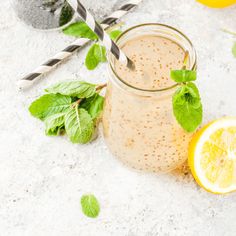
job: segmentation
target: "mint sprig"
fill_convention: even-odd
[[[106,62],[107,60],[106,55],[106,51],[105,47],[100,45],[101,44],[95,43],[90,48],[86,56],[85,63],[86,66],[88,70],[93,70],[97,67],[100,62]]]
[[[78,22],[73,23],[68,26],[64,29],[63,28],[63,33],[67,35],[76,37],[81,38],[87,38],[93,40],[97,40],[98,38],[96,34],[88,27],[86,23],[82,21],[78,21]]]
[[[94,84],[88,83],[84,81],[66,81],[64,82],[60,82],[44,90],[47,92],[53,94],[59,94],[64,95],[81,98],[86,98],[90,97],[94,95],[96,91],[96,85]]]
[[[90,141],[92,137],[94,130],[94,126],[92,118],[86,110],[82,108],[79,108],[79,104],[74,105],[76,106],[71,106],[70,110],[65,114],[65,129],[67,134],[69,138],[72,143],[79,143],[84,144]]]
[[[198,78],[197,77],[196,71],[183,69],[184,70],[172,70],[171,73],[171,77],[175,82],[180,83],[192,81],[194,81]]]
[[[81,198],[81,205],[83,213],[87,216],[91,218],[95,218],[99,215],[100,209],[99,203],[95,196],[91,194],[87,195],[83,195]]]
[[[104,99],[105,98],[97,93],[96,93],[91,97],[87,98],[82,101],[80,105],[81,107],[88,111],[88,112],[92,118],[93,119],[95,119],[100,116],[101,113],[103,109]]]
[[[63,112],[64,113],[59,113],[48,116],[45,120],[45,127],[46,127],[45,131],[46,135],[51,136],[57,136],[61,134],[64,130],[64,119],[65,113]]]
[[[90,48],[86,56],[85,63],[86,66],[88,70],[94,70],[99,64],[107,61],[106,52],[106,48],[98,43],[94,43]],[[109,33],[110,37],[114,40],[122,33],[120,30],[114,30]]]
[[[174,113],[176,119],[183,129],[187,131],[187,132],[191,132],[195,131],[202,121],[202,105],[200,96],[199,91],[196,85],[191,81],[195,81],[197,77],[196,71],[183,69],[184,70],[175,70],[171,71],[171,77],[175,82],[179,83],[179,86],[172,98],[173,113]]]
[[[37,118],[43,120],[51,115],[52,115],[67,111],[69,108],[72,101],[71,97],[62,95],[60,94],[46,94],[37,99],[30,105],[29,110],[32,115]]]
[[[85,63],[86,66],[88,70],[94,70],[99,64],[107,61],[106,52],[106,48],[96,41],[89,49],[86,56]],[[96,34],[89,28],[85,22],[80,21],[72,24],[71,24],[63,30],[63,33],[67,35],[82,38],[87,38],[91,40],[98,41],[98,38]],[[121,31],[117,29],[110,31],[109,34],[112,40],[116,40],[118,37],[122,32],[122,31]]]
[[[121,35],[122,31],[120,30],[114,30],[109,33],[111,39],[114,41]]]
[[[45,124],[45,134],[51,136],[59,135],[65,132],[73,144],[74,143],[78,143],[85,144],[91,140],[95,131],[95,127],[103,109],[104,97],[99,94],[99,93],[107,84],[99,85],[92,84],[82,81],[68,81],[64,82],[58,83],[45,90],[49,94],[46,94],[37,99],[30,105],[29,110],[32,116],[42,120]]]

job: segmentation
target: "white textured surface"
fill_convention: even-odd
[[[31,29],[20,22],[15,16],[8,1],[2,1],[0,12],[0,71],[0,115],[0,236],[76,236],[113,235],[117,236],[190,235],[220,235],[234,236],[236,232],[236,194],[221,196],[211,195],[198,187],[190,174],[185,175],[177,172],[160,176],[149,174],[139,173],[124,166],[110,155],[101,137],[91,144],[84,146],[72,144],[64,137],[52,138],[45,136],[43,124],[29,115],[27,108],[31,101],[41,95],[43,88],[57,81],[73,78],[79,78],[95,82],[101,82],[107,80],[106,65],[102,66],[93,72],[88,72],[84,67],[83,62],[86,50],[75,55],[71,60],[28,91],[22,92],[17,91],[16,82],[20,76],[28,72],[73,40],[58,32],[42,32]],[[231,47],[234,40],[231,36],[223,33],[219,28],[223,27],[236,30],[236,7],[222,10],[207,9],[191,0],[146,0],[139,9],[125,18],[127,23],[126,27],[139,23],[148,22],[158,22],[165,23],[175,26],[187,34],[193,42],[198,52],[199,85],[201,92],[205,110],[204,122],[226,115],[236,115],[236,62],[231,53]],[[101,213],[97,219],[86,218],[82,213],[80,207],[80,199],[81,195],[90,191],[95,194],[101,203]]]

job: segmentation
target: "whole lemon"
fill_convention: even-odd
[[[199,2],[209,7],[218,8],[223,8],[231,5],[236,4],[236,0],[196,0]]]

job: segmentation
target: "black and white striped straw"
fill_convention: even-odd
[[[84,46],[89,42],[91,41],[91,40],[84,38],[79,38],[64,49],[60,52],[56,54],[51,58],[33,71],[33,72],[25,76],[21,79],[18,82],[18,84],[19,88],[23,89],[29,87],[37,80],[45,74],[50,72],[51,71],[58,65],[73,55],[73,53],[80,49]],[[118,18],[119,19],[137,6],[142,0],[131,0],[123,5],[117,10],[103,20],[101,23],[102,28],[105,29],[109,28],[112,25],[117,22]]]
[[[81,17],[90,28],[98,37],[105,47],[106,47],[107,51],[109,51],[114,55],[117,60],[124,64],[129,68],[131,69],[135,68],[133,63],[124,53],[110,37],[103,29],[102,27],[95,19],[91,14],[83,5],[79,0],[77,0],[77,4],[74,0],[68,0],[68,1],[75,11],[77,11]]]

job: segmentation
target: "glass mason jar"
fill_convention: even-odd
[[[184,131],[177,122],[173,114],[172,107],[172,96],[179,84],[157,90],[149,90],[135,87],[125,82],[122,78],[118,76],[114,68],[115,58],[110,54],[108,55],[109,65],[109,79],[106,93],[103,117],[103,131],[106,142],[111,152],[129,166],[141,170],[156,172],[166,172],[174,169],[185,162],[187,158],[188,144],[192,135]],[[117,44],[121,47],[128,41],[138,36],[149,35],[155,35],[169,39],[176,43],[189,53],[187,68],[192,70],[196,68],[196,55],[195,50],[190,40],[183,34],[177,30],[169,26],[160,24],[142,24],[129,29],[122,34],[117,40]]]

